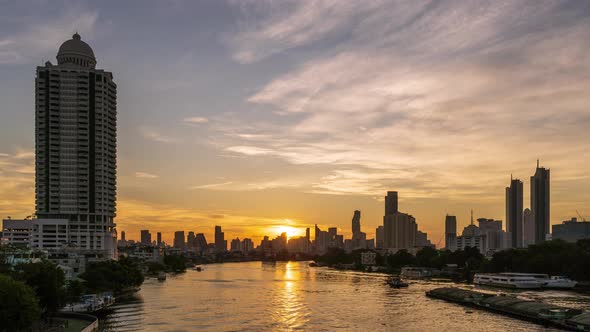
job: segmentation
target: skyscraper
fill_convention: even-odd
[[[46,62],[45,66],[37,67],[35,85],[36,124],[35,131],[35,159],[36,213],[39,219],[58,219],[67,220],[68,242],[83,249],[100,250],[114,259],[116,251],[115,209],[116,201],[116,149],[117,87],[110,72],[95,68],[96,60],[92,49],[77,33],[61,45],[57,54],[57,65]]]
[[[120,237],[121,241],[125,242],[126,240],[126,234],[124,230],[123,232],[122,230],[121,235]]]
[[[540,243],[546,240],[547,236],[550,232],[550,170],[539,166],[539,161],[537,161],[537,167],[534,176],[531,177],[531,191],[530,196],[531,202],[530,204],[535,226],[535,243]]]
[[[157,243],[156,241],[157,246],[161,246],[162,244],[162,234],[161,232],[157,232]]]
[[[510,187],[506,187],[506,210],[507,230],[510,234],[511,238],[510,245],[513,248],[519,248],[523,247],[523,183],[518,179],[511,179]]]
[[[227,250],[227,246],[226,242],[224,238],[224,232],[222,232],[221,226],[215,226],[215,248],[217,252],[224,252]]]
[[[532,212],[529,208],[526,208],[523,213],[523,247],[527,247],[532,244],[535,244],[535,238],[536,234],[535,229],[535,221]]]
[[[383,219],[384,233],[384,248],[401,249],[410,249],[415,247],[417,229],[417,225],[414,217],[408,214],[402,213],[398,211],[398,193],[395,191],[389,191],[385,199],[385,214]]]
[[[361,213],[359,210],[355,210],[354,213],[352,220],[352,229],[353,239],[355,236],[355,234],[357,234],[361,232],[361,228],[360,223]]]
[[[382,249],[384,246],[384,226],[378,226],[376,229],[376,248],[378,249]]]
[[[141,234],[140,238],[141,240],[141,244],[146,245],[151,245],[151,232],[150,234],[149,230],[141,230]]]
[[[383,215],[392,215],[397,212],[398,212],[398,192],[396,191],[388,191],[386,196],[385,197],[385,214]]]
[[[445,219],[445,249],[452,251],[456,251],[457,249],[456,245],[457,231],[457,221],[456,216],[447,215]]]
[[[176,231],[174,234],[174,238],[173,245],[175,248],[184,249],[185,247],[185,238],[184,231]]]

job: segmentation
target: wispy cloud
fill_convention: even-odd
[[[208,121],[210,120],[204,117],[188,117],[183,120],[183,122],[190,124],[202,124],[210,122]]]
[[[0,34],[0,64],[7,64],[28,63],[33,61],[38,62],[42,60],[46,56],[51,54],[51,58],[45,58],[46,61],[55,57],[56,45],[60,45],[64,41],[64,37],[70,36],[77,31],[84,37],[91,36],[93,32],[98,19],[98,11],[80,9],[73,6],[57,18],[41,17],[36,18],[34,23],[28,25],[21,30],[10,34]]]
[[[192,186],[188,189],[194,190],[199,189],[219,189],[230,185],[234,182],[229,181],[227,182],[219,183],[215,183],[200,185]]]
[[[162,134],[158,131],[152,128],[146,127],[140,127],[139,130],[142,136],[147,139],[151,140],[155,142],[164,143],[178,143],[180,139]]]
[[[159,176],[154,174],[143,172],[136,172],[135,175],[135,177],[143,179],[152,179],[159,178]]]

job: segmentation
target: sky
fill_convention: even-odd
[[[524,181],[524,206],[529,207],[529,185],[537,160],[551,171],[551,220],[554,225],[579,213],[590,218],[590,148],[590,61],[590,1],[565,0],[459,1],[339,1],[335,0],[225,1],[0,1],[0,217],[21,218],[34,213],[34,67],[55,59],[58,47],[76,31],[93,47],[98,67],[112,72],[118,87],[118,176],[117,229],[138,240],[140,228],[162,233],[169,243],[175,230],[203,232],[211,241],[214,225],[222,225],[227,239],[249,237],[258,242],[263,235],[275,236],[289,225],[292,235],[305,233],[305,227],[338,227],[340,233],[350,236],[353,210],[362,210],[361,227],[372,238],[383,217],[383,198],[388,190],[399,191],[401,211],[412,214],[434,244],[442,244],[445,214],[457,214],[459,230],[468,224],[471,208],[475,216],[505,220],[505,190],[511,175]]]

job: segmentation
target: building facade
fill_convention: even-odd
[[[76,34],[60,46],[57,56],[57,66],[47,62],[43,67],[37,67],[35,85],[35,163],[36,215],[41,220],[63,220],[59,223],[67,229],[67,242],[83,249],[104,251],[111,258],[116,258],[116,233],[114,219],[116,215],[116,142],[117,107],[117,87],[110,72],[96,68],[96,59],[90,46],[81,40],[80,35]]]
[[[579,222],[576,217],[562,222],[562,224],[554,225],[552,227],[552,239],[560,239],[565,241],[574,243],[579,240],[586,239],[590,239],[590,222],[585,221]]]
[[[523,183],[518,179],[511,179],[510,186],[506,188],[506,212],[507,230],[512,236],[510,246],[513,248],[519,248],[523,247]]]
[[[457,236],[457,221],[456,216],[446,215],[445,220],[445,249],[452,251],[457,251],[456,244],[457,244],[456,240]]]
[[[530,204],[535,226],[535,243],[540,243],[546,240],[550,233],[550,170],[539,166],[539,162],[537,160],[537,167],[535,173],[531,178],[531,183]]]

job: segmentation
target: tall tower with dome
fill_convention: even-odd
[[[35,195],[36,213],[38,220],[64,220],[58,233],[65,234],[65,238],[56,241],[85,250],[99,250],[114,258],[116,253],[116,232],[114,219],[116,215],[116,154],[117,88],[111,72],[96,68],[97,62],[92,48],[77,33],[61,45],[57,54],[57,65],[47,62],[36,69],[35,92]]]

